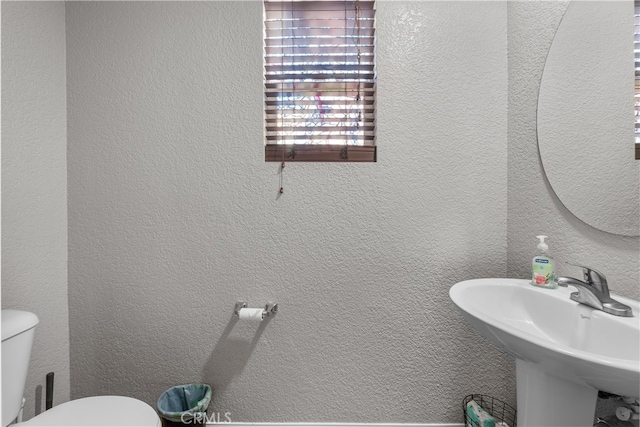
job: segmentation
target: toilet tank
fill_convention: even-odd
[[[6,426],[16,418],[20,410],[25,388],[27,374],[35,327],[39,321],[37,316],[30,312],[6,309],[1,311],[1,337],[2,369],[1,373],[2,387],[2,422],[0,426]]]

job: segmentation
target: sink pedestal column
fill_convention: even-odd
[[[584,427],[593,425],[598,391],[591,387],[579,384],[548,374],[537,364],[516,358],[518,427]]]

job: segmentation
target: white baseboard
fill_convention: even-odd
[[[222,423],[208,423],[205,425],[212,427],[294,427],[464,427],[464,424],[460,423],[393,423],[240,423],[242,422]]]

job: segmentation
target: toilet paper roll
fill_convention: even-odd
[[[619,420],[626,421],[631,419],[632,412],[629,408],[623,407],[618,407],[616,410],[616,416]]]
[[[264,319],[264,309],[258,308],[241,308],[238,313],[240,320],[244,320],[261,321]]]
[[[634,424],[630,421],[619,420],[614,414],[603,419],[599,419],[605,426],[612,427],[634,427]]]

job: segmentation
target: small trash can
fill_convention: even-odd
[[[491,415],[495,420],[495,426],[502,426],[517,427],[517,410],[508,404],[490,396],[478,394],[472,394],[467,396],[463,399],[462,406],[463,413],[464,415],[465,427],[482,427],[474,420],[468,416],[467,407],[468,403],[472,400],[476,402],[479,406]]]
[[[157,408],[162,420],[163,427],[183,427],[186,425],[202,425],[206,424],[206,411],[212,397],[212,389],[210,385],[197,383],[174,386],[162,393],[159,398],[157,404]]]

